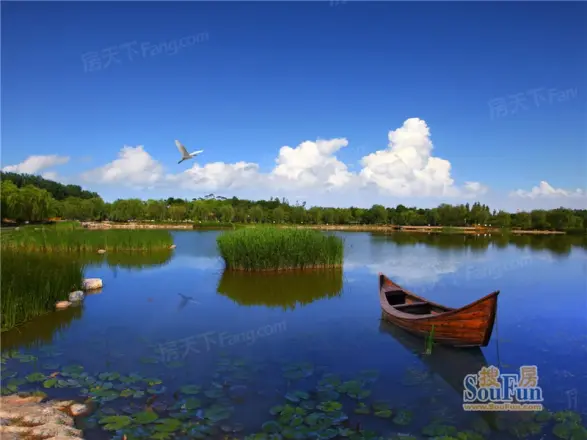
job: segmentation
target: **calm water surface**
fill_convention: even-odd
[[[198,417],[197,409],[213,407],[226,430],[245,428],[237,436],[260,432],[261,424],[274,419],[269,409],[288,400],[297,405],[295,391],[310,391],[309,401],[339,401],[351,424],[389,437],[400,432],[421,438],[424,428],[428,436],[441,435],[441,426],[452,426],[460,431],[473,430],[490,438],[554,438],[551,423],[540,430],[522,413],[481,415],[462,411],[462,382],[464,374],[477,373],[481,366],[496,365],[503,372],[517,372],[522,365],[537,365],[546,408],[557,411],[570,409],[587,417],[587,252],[585,246],[571,246],[565,237],[520,237],[510,242],[504,238],[394,234],[387,236],[364,233],[341,233],[346,245],[345,270],[320,273],[273,275],[226,274],[216,251],[216,232],[173,232],[177,248],[167,260],[145,258],[135,264],[94,263],[86,271],[86,276],[103,278],[104,289],[87,297],[83,306],[47,315],[3,336],[2,351],[19,350],[3,367],[4,387],[13,373],[17,379],[34,372],[68,371],[76,385],[61,383],[44,390],[52,397],[75,397],[91,390],[103,401],[101,408],[85,425],[89,438],[110,438],[117,433],[94,428],[95,422],[109,414],[133,414],[149,405],[163,417],[175,412],[174,418],[197,387],[181,388],[186,385],[197,385],[202,391],[192,396],[186,417]],[[408,289],[454,308],[500,289],[498,316],[490,345],[472,354],[435,347],[431,356],[423,355],[424,343],[381,322],[377,288],[377,272],[383,272]],[[392,411],[391,418],[355,414],[356,400],[334,391],[332,373],[344,381],[356,381],[347,386],[347,394],[363,392],[366,404],[383,401]],[[80,365],[92,377],[108,371],[97,379],[109,393],[99,392],[84,381],[81,371]],[[145,396],[119,396],[124,389],[138,393],[142,386]],[[295,429],[283,436],[296,439]],[[192,434],[185,438],[204,438],[203,434]],[[172,434],[161,434],[158,438],[177,438]],[[321,438],[332,438],[334,434],[326,432]],[[16,383],[22,390],[32,385]],[[121,383],[117,375],[123,375],[127,383]]]

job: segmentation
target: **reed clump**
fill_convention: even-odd
[[[139,251],[168,248],[173,244],[173,238],[169,231],[164,230],[87,230],[74,228],[52,228],[32,230],[27,228],[19,231],[14,231],[9,234],[2,234],[1,241],[2,249],[7,249],[27,251],[66,252],[96,251],[102,249],[109,251]]]
[[[0,269],[1,278],[0,291],[1,316],[0,321],[1,331],[8,330],[45,313],[54,310],[56,302],[66,300],[70,292],[81,289],[82,284],[84,266],[76,257],[65,255],[49,255],[41,253],[32,253],[3,249],[1,257],[2,261]]]
[[[262,271],[275,271],[301,269],[312,269],[342,267],[344,252],[344,244],[342,238],[331,235],[326,235],[316,230],[289,228],[261,227],[263,228],[244,228],[222,234],[217,237],[217,243],[220,254],[224,261],[227,270]]]

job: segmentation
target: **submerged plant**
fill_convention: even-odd
[[[429,355],[433,354],[432,353],[432,349],[434,344],[434,332],[435,328],[433,323],[431,330],[427,336],[425,342],[425,353],[423,354]]]

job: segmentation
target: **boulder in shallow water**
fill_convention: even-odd
[[[88,291],[86,290],[90,290],[99,289],[103,287],[103,283],[101,279],[99,278],[87,278],[89,279],[84,279],[83,284],[83,290]]]
[[[69,294],[69,302],[78,302],[83,300],[84,296],[84,292],[82,291],[74,291]]]
[[[62,310],[68,308],[70,305],[71,307],[71,302],[67,301],[60,301],[56,303],[55,306],[57,310]]]

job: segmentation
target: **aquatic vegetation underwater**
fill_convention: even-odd
[[[318,231],[305,229],[266,227],[253,227],[240,229],[222,234],[217,237],[217,243],[219,252],[225,263],[226,269],[231,270],[258,271],[274,271],[298,269],[333,268],[342,266],[344,254],[344,244],[342,238],[331,235],[326,235]]]
[[[74,251],[95,251],[102,249],[109,251],[120,251],[145,250],[169,248],[174,242],[171,233],[165,230],[91,230],[75,228],[69,229],[65,228],[27,228],[2,235],[1,240],[2,249],[29,250],[51,252]]]
[[[270,377],[265,365],[244,359],[220,355],[207,381],[174,381],[178,374],[171,374],[169,379],[128,371],[93,371],[81,365],[60,365],[60,353],[49,347],[37,355],[17,351],[3,352],[2,357],[2,394],[43,394],[50,398],[79,399],[94,408],[94,413],[77,420],[79,426],[87,432],[109,431],[110,438],[131,440],[140,438],[171,439],[242,438],[246,440],[325,439],[375,440],[433,438],[447,440],[468,440],[522,438],[547,435],[551,438],[574,440],[587,438],[587,431],[580,414],[570,411],[551,412],[546,410],[529,414],[516,414],[501,421],[496,432],[490,432],[489,427],[478,416],[466,427],[458,427],[445,416],[433,417],[419,407],[407,407],[399,403],[399,396],[390,396],[390,400],[379,400],[373,397],[380,374],[374,370],[361,371],[350,377],[307,362],[281,363],[279,383],[270,379],[268,386],[262,386]],[[252,404],[257,412],[253,417],[247,410]]]
[[[67,300],[69,293],[79,289],[82,284],[84,267],[76,257],[64,255],[57,256],[35,253],[15,251],[8,249],[2,249],[2,262],[0,266],[1,280],[0,286],[1,322],[1,331],[10,329],[38,316],[53,310],[57,301]]]
[[[326,271],[307,271],[265,272],[259,273],[224,270],[217,287],[217,292],[230,298],[241,305],[250,306],[261,305],[271,307],[280,307],[284,309],[295,309],[296,306],[309,304],[319,299],[336,297],[343,291],[343,273],[342,269],[334,269]]]

